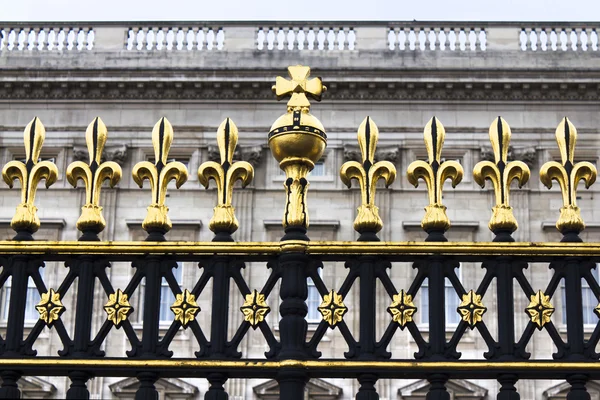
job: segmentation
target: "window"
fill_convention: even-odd
[[[457,309],[460,304],[460,299],[450,281],[447,277],[445,280],[445,294],[446,308],[445,312],[446,326],[456,326],[460,321],[460,316]],[[429,305],[428,280],[426,277],[421,287],[419,296],[420,302],[421,324],[429,324]],[[459,279],[461,279],[461,268],[456,268],[455,271]]]
[[[599,302],[586,280],[582,278],[582,297],[583,319],[584,325],[596,326],[598,318],[594,313],[594,309],[598,304]],[[561,281],[562,293],[562,321],[565,326],[567,322],[566,315],[566,293],[564,284],[564,280]],[[591,270],[592,276],[599,282],[599,272],[600,264],[597,264],[596,268]]]
[[[174,318],[173,314],[170,308],[175,301],[175,296],[170,288],[166,279],[162,277],[161,286],[160,308],[159,313],[159,320],[161,324],[167,324],[172,322]],[[143,278],[140,285],[138,304],[138,322],[143,322],[143,309],[145,293],[145,278]],[[180,288],[182,284],[182,271],[183,267],[181,262],[178,262],[178,267],[172,270],[174,276]]]
[[[315,163],[313,170],[311,172],[310,171],[308,176],[325,176],[325,164],[324,160],[319,160],[319,161]]]
[[[308,296],[306,301],[308,308],[308,312],[306,318],[309,323],[317,323],[321,321],[321,315],[318,309],[322,301],[322,299],[320,294],[312,279],[308,278],[307,282],[308,288]],[[322,277],[322,270],[320,267],[318,271],[320,277]]]
[[[25,323],[35,323],[39,318],[39,314],[35,307],[40,302],[41,298],[31,276],[28,281],[26,298],[25,319]],[[3,292],[2,305],[3,306],[2,313],[2,321],[8,321],[10,299],[12,282],[12,277],[9,277],[5,283]],[[44,269],[40,267],[40,274],[43,279],[44,273]]]
[[[326,176],[325,160],[321,159],[315,163],[313,170],[308,173],[308,177],[322,177]],[[285,171],[281,169],[278,166],[278,176],[286,177]]]
[[[170,309],[171,305],[175,302],[175,297],[167,282],[165,278],[162,278],[161,287],[160,319],[159,319],[161,323],[166,322],[171,322],[173,319],[173,314]],[[178,262],[178,268],[173,269],[173,274],[179,286],[181,287],[182,281],[182,263]]]

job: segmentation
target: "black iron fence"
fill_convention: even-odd
[[[235,243],[230,235],[239,227],[231,201],[236,180],[247,186],[254,176],[251,164],[234,160],[238,129],[229,118],[220,126],[217,137],[222,162],[204,162],[197,174],[205,187],[214,179],[219,198],[209,228],[216,234],[213,243],[167,242],[164,235],[171,227],[165,203],[168,182],[174,179],[179,187],[188,179],[185,165],[167,159],[174,132],[166,119],[161,119],[153,130],[154,162],[140,162],[133,170],[133,179],[141,186],[149,179],[153,195],[143,227],[149,234],[146,242],[100,242],[97,235],[105,226],[98,195],[105,180],[114,186],[122,176],[119,165],[101,160],[107,131],[100,118],[93,121],[85,132],[91,161],[72,163],[65,174],[72,185],[84,181],[87,199],[76,227],[83,233],[79,242],[50,242],[32,241],[40,224],[34,204],[37,184],[44,179],[48,187],[57,179],[58,171],[50,161],[38,161],[45,131],[37,118],[25,130],[26,161],[11,161],[3,169],[3,178],[10,186],[15,179],[21,180],[21,201],[11,225],[17,233],[14,241],[0,241],[0,286],[11,282],[6,332],[0,339],[0,398],[20,397],[17,381],[24,375],[69,376],[68,398],[89,398],[88,381],[96,376],[131,376],[140,380],[136,399],[158,398],[155,381],[168,377],[205,377],[210,383],[205,399],[228,399],[223,385],[230,378],[276,378],[282,399],[301,400],[309,378],[350,378],[361,383],[356,399],[379,399],[375,386],[378,379],[421,378],[431,382],[427,400],[451,399],[445,384],[452,378],[494,379],[500,383],[499,400],[519,399],[515,384],[520,379],[565,379],[570,385],[569,400],[591,399],[585,387],[587,381],[600,378],[599,354],[600,322],[589,336],[584,330],[584,286],[596,301],[600,296],[600,288],[594,272],[600,257],[600,243],[583,244],[578,234],[585,228],[575,201],[578,181],[593,184],[597,169],[589,162],[574,163],[576,129],[566,117],[556,131],[562,161],[545,163],[539,177],[548,188],[555,179],[561,186],[564,202],[556,228],[564,235],[561,243],[514,242],[511,235],[518,227],[508,199],[512,180],[524,185],[531,175],[525,163],[507,159],[511,130],[502,118],[496,119],[490,128],[493,158],[475,165],[474,179],[483,186],[487,178],[494,187],[496,200],[489,226],[496,236],[492,243],[447,242],[444,234],[451,226],[441,199],[445,180],[458,185],[464,172],[460,163],[441,160],[445,128],[433,117],[424,130],[428,159],[411,163],[407,178],[416,186],[421,178],[427,185],[429,199],[422,225],[428,236],[424,242],[380,242],[376,233],[383,227],[374,198],[378,180],[392,185],[397,172],[390,162],[373,160],[379,131],[368,117],[357,131],[362,157],[344,164],[339,174],[346,185],[359,182],[363,199],[353,226],[360,235],[355,242],[310,242],[307,202],[308,174],[325,149],[326,131],[309,110],[308,96],[319,100],[324,89],[319,78],[308,80],[308,67],[290,67],[290,81],[278,77],[274,90],[278,97],[291,96],[287,112],[275,122],[269,134],[269,146],[286,174],[283,226],[286,233],[280,242]],[[546,331],[556,350],[549,359],[532,359],[526,348],[536,330]],[[338,329],[348,349],[331,360],[322,358],[318,348],[326,332]],[[46,327],[57,332],[63,349],[51,357],[36,355],[35,344]],[[468,330],[473,330],[485,343],[481,359],[462,359],[458,346]],[[388,349],[399,331],[408,331],[417,349],[412,359],[396,359]],[[259,332],[267,346],[263,358],[245,358],[238,347],[251,331]],[[318,290],[320,322],[310,337],[307,333],[308,281]],[[106,357],[102,348],[112,330],[123,330],[129,349],[117,357]],[[172,341],[182,329],[188,330],[195,350],[193,358],[173,358]],[[347,272],[340,286],[327,285],[318,271],[332,262],[343,262]],[[463,262],[480,264],[484,272],[477,286],[465,287],[457,274]],[[57,288],[48,287],[41,272],[47,262],[60,262],[68,272]],[[26,330],[27,294],[30,278],[42,299],[35,307],[40,319]],[[545,287],[533,287],[525,272],[531,264],[546,264],[552,273]],[[133,271],[127,285],[117,287],[106,272],[116,262],[130,263]],[[181,286],[175,275],[180,262],[193,262],[201,271],[199,280]],[[558,330],[553,319],[557,289],[563,284],[566,334]],[[174,295],[171,326],[162,331],[159,310],[165,293]],[[101,288],[106,319],[97,328],[92,322],[96,288]],[[262,287],[251,287],[241,270],[245,268],[262,268],[267,278]],[[199,323],[198,297],[208,294],[211,299],[210,324]],[[447,323],[448,289],[457,299],[458,325]],[[141,297],[141,329],[136,329],[131,322],[133,296]],[[408,286],[400,286],[389,272],[397,270],[409,277],[408,264],[416,271]],[[352,288],[358,295],[359,312],[348,308],[347,296]],[[495,289],[496,313],[489,313],[486,294]],[[74,313],[74,328],[68,330],[63,321],[65,313]],[[377,329],[381,307],[389,314],[380,333]],[[381,286],[390,300],[384,304],[377,300],[377,286]],[[73,292],[75,306],[67,311],[62,301]],[[515,323],[518,313],[524,313],[528,321],[522,330]],[[241,322],[234,325],[230,310],[240,308]],[[279,312],[277,330],[265,316]],[[352,330],[346,322],[352,312],[359,328]],[[430,305],[423,312],[416,304],[417,295]],[[414,318],[426,311],[427,329]],[[279,310],[272,309],[276,287],[280,298]],[[242,304],[233,303],[231,292],[241,295]],[[515,306],[516,299],[524,299],[525,310]],[[592,310],[600,316],[600,304]]]

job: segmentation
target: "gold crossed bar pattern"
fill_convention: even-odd
[[[39,229],[40,221],[37,215],[37,208],[34,204],[38,184],[43,178],[47,189],[56,181],[59,175],[56,165],[50,161],[40,161],[40,155],[45,137],[45,128],[36,116],[27,126],[24,131],[25,162],[15,160],[8,162],[2,170],[2,177],[9,187],[13,188],[13,181],[18,179],[21,184],[21,202],[17,207],[16,212],[11,221],[11,228],[17,232],[16,240],[32,240],[31,235]]]
[[[396,169],[392,163],[388,161],[384,161],[374,162],[374,156],[378,140],[379,132],[377,127],[370,117],[366,117],[358,129],[358,140],[360,149],[362,156],[362,164],[355,161],[349,161],[343,164],[340,171],[340,177],[343,183],[350,188],[352,179],[356,179],[359,183],[361,191],[361,204],[357,210],[358,212],[354,224],[354,229],[362,235],[370,232],[374,235],[382,229],[383,223],[380,217],[378,208],[375,204],[375,197],[376,187],[378,180],[383,179],[387,188],[391,185],[395,179],[396,175]],[[377,240],[376,236],[369,239],[373,240]]]
[[[452,160],[443,162],[441,156],[445,135],[445,130],[443,126],[435,116],[427,124],[424,131],[424,139],[428,156],[428,161],[418,160],[411,163],[408,168],[407,177],[410,183],[417,187],[419,179],[423,179],[427,186],[429,201],[429,205],[424,208],[426,212],[421,224],[423,229],[429,234],[437,232],[442,234],[450,228],[450,222],[446,214],[446,207],[442,203],[442,197],[443,185],[446,180],[450,178],[453,188],[462,181],[463,173],[463,167],[457,162]],[[439,235],[437,239],[443,239]]]
[[[81,161],[76,161],[70,164],[67,169],[66,174],[67,179],[73,187],[77,187],[78,179],[84,182],[86,194],[86,202],[82,209],[82,213],[77,222],[77,228],[85,234],[82,238],[87,238],[98,240],[97,234],[105,228],[106,222],[102,214],[102,208],[99,204],[101,187],[105,180],[109,181],[110,187],[114,187],[120,180],[122,173],[121,167],[116,163],[111,161],[101,162],[102,154],[107,138],[107,129],[101,118],[95,118],[93,122],[89,125],[86,131],[86,140],[89,156],[89,165]]]
[[[496,234],[503,232],[512,233],[518,228],[518,224],[514,216],[512,208],[509,203],[510,185],[514,179],[518,182],[520,188],[529,180],[530,171],[527,165],[521,161],[508,161],[508,154],[511,136],[511,130],[509,126],[503,118],[499,117],[490,125],[489,134],[494,156],[494,162],[488,161],[482,161],[476,164],[473,173],[474,180],[483,188],[485,185],[485,180],[489,179],[494,187],[496,204],[492,209],[492,216],[488,225],[490,230]]]
[[[134,180],[141,188],[145,179],[149,180],[152,194],[152,201],[150,205],[147,209],[147,214],[142,224],[142,228],[150,234],[152,239],[160,240],[162,235],[171,229],[172,224],[168,216],[168,208],[165,204],[168,183],[172,180],[175,180],[177,189],[187,181],[188,175],[188,171],[184,164],[176,161],[168,162],[169,151],[173,140],[173,130],[171,125],[166,118],[161,118],[154,127],[152,133],[152,142],[155,154],[155,160],[154,164],[148,161],[143,161],[136,164],[133,169],[132,174]],[[153,237],[153,233],[159,234]]]
[[[585,161],[575,163],[574,158],[575,148],[577,137],[577,131],[574,125],[565,117],[559,124],[556,130],[556,138],[561,158],[561,163],[554,161],[550,161],[544,164],[540,171],[540,179],[543,184],[550,189],[552,186],[552,180],[556,180],[559,184],[562,192],[563,202],[563,206],[560,210],[560,216],[556,224],[557,229],[565,236],[571,233],[575,236],[570,236],[570,240],[576,241],[578,233],[582,231],[585,227],[579,208],[576,204],[576,197],[577,187],[580,181],[583,180],[587,189],[595,182],[597,174],[596,168],[592,163]]]
[[[279,100],[288,96],[292,97],[287,105],[287,113],[278,118],[271,127],[268,139],[270,148],[274,157],[279,163],[280,168],[285,171],[286,177],[284,184],[286,192],[286,202],[283,220],[283,225],[286,230],[286,235],[290,229],[295,232],[297,236],[286,236],[286,238],[307,239],[305,233],[309,223],[307,203],[306,199],[308,187],[307,175],[314,168],[314,164],[322,157],[326,146],[326,135],[324,127],[320,121],[309,113],[310,105],[307,96],[319,101],[322,93],[326,90],[319,78],[308,79],[311,68],[299,65],[288,67],[291,81],[281,77],[277,77],[273,90]]]
[[[252,181],[254,174],[254,170],[251,164],[245,161],[241,161],[233,162],[233,157],[238,141],[238,130],[235,124],[228,118],[219,125],[217,133],[217,142],[220,154],[220,164],[213,161],[209,161],[202,164],[198,170],[198,174],[199,182],[208,189],[211,178],[215,181],[217,188],[218,205],[214,208],[214,213],[209,225],[210,230],[218,236],[223,233],[226,240],[230,235],[238,229],[239,223],[235,215],[235,210],[232,204],[232,199],[235,182],[239,180],[242,184],[242,187],[246,187]]]

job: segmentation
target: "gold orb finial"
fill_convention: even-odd
[[[287,106],[287,112],[276,120],[272,126],[268,136],[269,146],[274,157],[279,163],[281,169],[285,171],[287,179],[284,184],[286,191],[286,205],[283,220],[283,226],[287,228],[292,226],[304,229],[308,228],[308,211],[306,203],[306,194],[308,187],[307,175],[314,168],[314,164],[321,158],[326,146],[326,134],[323,125],[317,118],[310,114],[310,104],[308,97],[320,101],[322,94],[326,89],[319,77],[309,79],[310,67],[298,65],[288,67],[290,80],[277,76],[273,90],[279,100],[290,96]]]

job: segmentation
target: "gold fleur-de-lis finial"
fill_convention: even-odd
[[[287,104],[288,109],[304,108],[307,112],[310,107],[310,103],[307,97],[308,96],[320,102],[322,93],[327,90],[323,84],[321,78],[317,77],[309,79],[311,69],[307,66],[297,65],[288,67],[288,72],[291,79],[289,80],[282,77],[276,77],[276,83],[272,87],[273,92],[275,93],[278,101],[288,96],[291,97]]]
[[[45,128],[39,119],[35,117],[24,130],[25,162],[14,160],[7,163],[2,170],[2,177],[9,187],[13,188],[13,181],[18,179],[21,184],[21,202],[17,207],[16,212],[11,221],[11,228],[18,233],[15,239],[31,239],[31,234],[37,231],[40,226],[40,221],[37,215],[37,208],[34,204],[37,186],[43,178],[47,189],[58,179],[58,171],[56,165],[50,161],[39,161],[41,151],[45,137]]]
[[[231,119],[226,118],[219,127],[217,133],[217,141],[220,153],[221,162],[219,163],[212,161],[205,162],[198,168],[198,177],[201,184],[208,188],[210,179],[213,179],[216,183],[217,189],[218,203],[214,210],[213,216],[209,224],[209,228],[216,234],[223,233],[228,236],[238,229],[239,224],[234,212],[235,210],[232,204],[232,198],[235,181],[241,180],[242,187],[246,187],[252,180],[254,175],[254,170],[251,164],[245,161],[233,162],[233,157],[238,141],[238,129]]]
[[[103,230],[106,226],[106,222],[102,214],[102,208],[99,204],[101,187],[105,180],[109,181],[110,187],[114,187],[120,179],[122,174],[121,167],[116,163],[111,161],[101,162],[102,153],[107,139],[107,128],[101,119],[98,117],[88,125],[86,132],[86,143],[88,148],[89,158],[89,165],[81,161],[76,161],[70,164],[67,169],[66,174],[67,179],[72,186],[77,187],[78,179],[84,182],[86,194],[86,201],[76,225],[79,230],[85,233],[90,231],[93,237]]]
[[[554,161],[550,161],[544,164],[540,171],[540,180],[548,188],[552,188],[552,180],[556,180],[559,184],[561,188],[563,200],[563,206],[560,210],[560,216],[556,224],[557,229],[564,235],[570,232],[577,234],[582,231],[585,227],[584,221],[581,217],[580,210],[576,203],[576,197],[577,187],[580,181],[583,180],[587,189],[595,182],[597,174],[596,168],[592,163],[585,161],[574,163],[574,156],[577,133],[575,126],[565,117],[560,123],[556,130],[556,138],[560,152],[561,158],[561,163]]]
[[[147,214],[142,224],[142,228],[151,234],[155,232],[163,234],[171,230],[172,224],[168,216],[168,208],[165,204],[168,183],[172,180],[175,180],[177,189],[187,181],[188,175],[187,167],[180,162],[176,161],[168,162],[168,156],[173,138],[173,130],[171,125],[167,119],[163,117],[155,125],[152,132],[152,139],[155,155],[155,163],[144,161],[137,163],[134,167],[132,173],[134,181],[142,188],[144,180],[148,179],[150,183],[152,195],[152,201],[150,205],[147,209]]]
[[[356,161],[349,161],[343,164],[340,171],[340,176],[343,183],[350,187],[352,179],[356,179],[359,183],[361,191],[361,204],[357,211],[358,213],[354,223],[354,228],[358,233],[369,232],[376,233],[380,231],[383,225],[382,221],[379,215],[378,208],[375,204],[375,197],[377,180],[384,179],[386,187],[392,184],[396,176],[396,170],[393,164],[388,161],[380,161],[375,163],[374,156],[378,139],[378,129],[376,125],[370,117],[366,117],[359,127],[358,134],[358,140],[362,156],[362,164]]]
[[[529,168],[523,161],[514,161],[508,162],[508,153],[511,136],[511,130],[509,126],[503,118],[499,117],[491,124],[489,131],[489,135],[494,155],[494,162],[488,161],[482,161],[476,164],[473,173],[474,180],[483,188],[487,179],[491,180],[495,193],[496,204],[492,209],[493,213],[488,226],[490,230],[496,233],[500,231],[513,232],[519,227],[513,214],[513,210],[509,203],[509,199],[510,185],[514,179],[518,182],[520,188],[528,181],[530,174]]]
[[[421,224],[423,229],[428,233],[436,231],[444,232],[450,228],[450,222],[446,214],[446,207],[442,203],[442,195],[443,185],[446,180],[450,178],[453,188],[462,180],[463,174],[463,167],[457,162],[452,160],[442,162],[441,158],[441,154],[445,136],[445,130],[443,126],[435,116],[427,124],[424,131],[424,139],[428,156],[428,161],[417,160],[411,163],[408,168],[407,177],[410,183],[417,187],[419,178],[423,179],[427,185],[429,201],[429,205],[424,208],[426,212]]]

